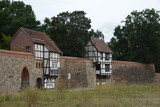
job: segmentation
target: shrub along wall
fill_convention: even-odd
[[[144,64],[136,62],[119,61],[118,61],[112,61],[112,72],[111,81],[114,82],[120,82],[135,83],[151,83],[155,82],[155,69],[154,64]]]
[[[66,57],[62,56],[61,59],[61,70],[59,79],[63,80],[68,86],[70,88],[94,88],[96,84],[96,71],[93,65],[93,64],[92,60],[90,60],[82,58],[70,57]]]

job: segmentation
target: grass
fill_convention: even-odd
[[[88,90],[78,90],[80,91],[74,90],[70,91],[66,89],[65,91],[59,91],[55,89],[53,90],[48,90],[28,89],[20,93],[6,94],[1,94],[0,97],[0,107],[51,107],[139,107],[143,106],[150,107],[156,107],[160,106],[160,84],[134,84],[130,85],[122,84],[110,84],[108,85],[98,86],[94,89]]]

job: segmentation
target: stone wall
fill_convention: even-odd
[[[13,51],[3,50],[0,49],[0,93],[5,92],[10,92],[21,91],[22,76],[22,72],[25,67],[26,67],[29,72],[29,86],[34,87],[36,87],[36,84],[37,78],[41,78],[43,82],[43,71],[42,66],[40,66],[43,62],[39,60],[35,60],[33,55],[32,53],[22,52]],[[93,64],[92,60],[84,59],[86,58],[66,57],[62,56],[60,60],[61,62],[61,70],[60,75],[58,78],[63,80],[68,86],[70,88],[94,88],[96,84],[96,71]],[[153,64],[144,64],[135,62],[117,61],[113,61],[112,64],[112,75],[109,81],[113,82],[117,82],[138,83],[151,83],[155,82],[155,73],[155,69]],[[68,74],[70,73],[71,75],[71,79],[68,79]],[[156,77],[159,77],[159,74],[156,74],[157,76]],[[160,81],[158,78],[157,81]]]
[[[26,67],[29,73],[29,86],[32,87],[36,87],[37,83],[37,78],[41,78],[43,82],[43,70],[41,65],[43,62],[39,60],[35,60],[33,54],[31,53],[14,51],[2,50],[0,48],[0,93],[4,93],[5,92],[10,93],[12,92],[21,91],[22,85],[22,73],[24,68]],[[82,59],[84,58],[68,57],[61,57],[61,69],[60,76],[59,78],[64,80],[70,88],[94,88],[96,84],[96,72],[93,66],[92,60]],[[69,81],[68,78],[68,73],[71,73],[71,78]]]
[[[84,58],[68,57],[63,57],[62,55],[61,60],[61,70],[59,79],[61,79],[67,84],[69,88],[94,88],[96,84],[96,71],[94,67],[93,66],[92,60],[84,59]],[[68,74],[70,73],[71,75],[71,79],[68,79]]]
[[[36,79],[39,77],[43,79],[42,77],[43,73],[43,70],[40,68],[36,68],[36,63],[42,61],[38,61],[34,60],[34,58],[33,54],[24,52],[9,51],[5,50],[0,50],[0,93],[4,92],[8,92],[8,93],[17,91],[21,91],[22,73],[22,72],[25,66],[28,69],[29,73],[29,86],[34,87],[36,86]]]
[[[160,73],[156,73],[155,76],[155,81],[156,83],[160,83]]]
[[[111,81],[114,82],[120,82],[135,83],[151,83],[155,82],[155,68],[153,64],[144,64],[136,62],[119,61],[118,61],[112,61],[112,72]]]

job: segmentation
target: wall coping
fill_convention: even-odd
[[[133,65],[141,65],[139,66],[146,65],[150,65],[154,66],[154,64],[146,64],[138,62],[134,62],[126,61],[121,61],[113,60],[112,63],[122,64]]]
[[[92,64],[92,60],[90,59],[83,58],[77,57],[63,56],[61,56],[60,59],[63,60],[64,60],[68,62],[91,62]]]
[[[19,58],[29,58],[29,59],[33,58],[34,55],[31,53],[26,52],[14,51],[8,50],[0,49],[0,56],[14,57]]]

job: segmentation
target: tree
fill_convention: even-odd
[[[0,20],[0,43],[2,40],[2,32],[5,35],[9,35],[13,36],[20,27],[30,28],[31,29],[35,29],[35,31],[40,23],[41,22],[37,21],[34,13],[31,6],[29,5],[25,5],[23,2],[19,1],[10,2],[9,0],[3,0],[1,1],[0,2],[0,17],[1,15]]]
[[[126,17],[125,21],[122,22],[126,23],[122,26],[117,26],[114,31],[114,36],[111,40],[109,44],[109,45],[114,52],[114,55],[116,59],[123,60],[135,61],[145,63],[154,63],[156,64],[160,57],[160,16],[158,12],[156,10],[152,9],[146,9],[142,11],[139,12],[137,11],[130,12],[132,13]]]
[[[61,13],[56,16],[52,18],[52,34],[51,39],[53,39],[58,46],[63,52],[64,55],[80,57],[84,57],[85,53],[85,47],[88,42],[89,41],[91,36],[89,32],[89,31],[91,27],[90,22],[91,24],[91,20],[85,16],[87,14],[83,11],[75,11],[71,13],[69,12],[65,12]]]
[[[2,37],[0,45],[0,49],[5,49],[9,50],[10,49],[9,46],[8,42],[11,40],[11,36],[7,36],[3,34],[2,33]]]
[[[46,17],[44,20],[44,23],[38,27],[38,30],[42,32],[44,32],[48,35],[51,36],[52,25],[51,24],[51,19],[50,19]]]
[[[128,45],[129,41],[128,43],[128,37],[127,37],[128,35],[126,30],[125,27],[117,26],[114,31],[114,37],[112,38],[111,39],[109,43],[108,44],[111,49],[112,49],[113,53],[113,59],[120,60],[130,60],[129,55],[130,57],[129,43]]]
[[[96,30],[96,33],[92,28],[90,32],[90,33],[92,37],[93,38],[101,40],[104,40],[104,36],[102,32],[98,30]]]

